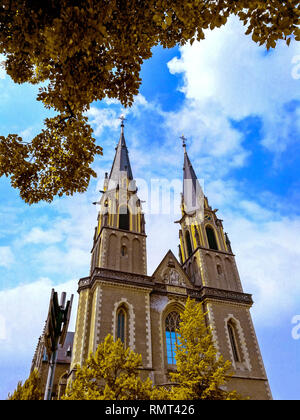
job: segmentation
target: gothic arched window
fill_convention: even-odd
[[[190,235],[189,231],[186,231],[185,236],[186,240],[186,244],[188,253],[188,257],[190,257],[191,256],[193,252],[192,247]]]
[[[196,226],[195,227],[195,231],[194,231],[195,233],[195,237],[197,245],[198,248],[201,244],[200,243],[200,239],[198,230]]]
[[[126,314],[124,309],[122,308],[118,311],[117,316],[117,339],[119,339],[121,340],[123,344],[125,344],[125,340],[126,334],[125,335],[126,327]]]
[[[209,247],[209,248],[214,250],[218,250],[218,247],[214,230],[212,227],[208,226],[206,227],[206,231]]]
[[[127,206],[121,206],[119,209],[119,229],[125,230],[129,230],[130,228],[130,214]]]
[[[121,248],[121,254],[123,257],[127,256],[127,249],[125,245],[124,244]]]
[[[230,321],[227,326],[232,350],[233,355],[235,363],[236,362],[240,362],[241,360],[236,335],[235,328],[234,326]]]
[[[178,343],[178,337],[179,335],[177,331],[179,327],[180,320],[180,316],[178,312],[173,312],[169,313],[167,317],[165,322],[166,342],[167,358],[168,364],[176,364],[175,353],[176,355],[176,343]]]

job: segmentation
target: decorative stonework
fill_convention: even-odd
[[[145,295],[145,301],[146,321],[146,326],[147,354],[147,366],[148,368],[152,368],[152,347],[151,328],[151,324],[150,305],[150,294]]]
[[[82,335],[81,350],[80,365],[82,365],[85,359],[86,350],[88,344],[87,335],[89,332],[89,323],[88,321],[91,308],[89,296],[89,292],[87,292],[85,298],[84,307],[83,322]]]
[[[91,288],[95,282],[95,281],[103,279],[110,280],[114,280],[119,281],[123,283],[127,282],[130,283],[136,283],[142,285],[148,286],[152,287],[152,278],[148,276],[136,274],[129,273],[115,270],[111,270],[103,268],[96,268],[93,273],[92,277],[87,277],[79,280],[78,286],[80,290],[87,287]]]
[[[253,303],[251,295],[243,293],[234,256],[227,248],[221,222],[204,197],[206,221],[196,213],[189,215],[184,213],[179,221],[181,228],[179,233],[183,266],[169,250],[151,277],[146,275],[147,262],[146,237],[141,217],[133,217],[132,211],[129,225],[119,224],[117,210],[119,203],[116,190],[110,193],[108,207],[102,206],[100,212],[104,216],[107,209],[109,216],[106,221],[99,221],[98,237],[94,239],[94,245],[92,254],[91,275],[79,281],[79,303],[74,348],[74,363],[83,362],[88,355],[88,350],[95,350],[100,341],[110,332],[116,340],[117,332],[117,314],[121,307],[126,311],[126,345],[142,354],[143,364],[142,374],[151,377],[155,385],[166,385],[169,380],[168,372],[176,367],[168,365],[166,350],[166,318],[171,311],[182,312],[188,296],[200,303],[207,314],[206,321],[211,326],[213,339],[219,355],[223,352],[234,361],[227,325],[228,320],[232,319],[236,326],[236,336],[245,369],[239,362],[237,366],[238,372],[235,376],[236,383],[241,383],[241,389],[251,390],[252,397],[271,398],[268,382],[264,377],[265,373],[249,310]],[[209,222],[214,230],[219,249],[211,249],[204,226]],[[191,235],[189,247],[184,233],[187,229]],[[255,381],[265,381],[266,393],[261,384]],[[233,264],[226,264],[226,258]],[[118,229],[127,225],[128,229]],[[103,190],[107,191],[108,183]],[[112,244],[111,237],[115,238]]]
[[[172,268],[168,267],[162,272],[161,279],[165,284],[167,284],[173,286],[177,286],[186,287],[186,284],[183,278],[175,268]]]
[[[238,292],[231,291],[208,287],[204,287],[199,290],[191,290],[189,293],[192,298],[205,299],[214,299],[222,301],[230,301],[248,305],[252,307],[253,301],[251,295]]]
[[[266,372],[262,357],[260,351],[256,334],[254,328],[251,316],[249,311],[248,310],[247,315],[249,324],[251,332],[252,339],[255,346],[256,354],[260,367],[265,377],[265,388],[270,400],[274,399],[273,398],[270,386],[268,381]]]
[[[169,301],[167,296],[156,295],[152,295],[154,296],[151,296],[151,302],[150,300],[151,309],[161,313],[164,309]]]
[[[249,354],[244,334],[243,330],[241,326],[240,321],[231,314],[230,313],[224,321],[225,323],[225,334],[227,341],[228,347],[231,355],[232,363],[235,369],[235,371],[238,367],[236,363],[234,358],[231,344],[228,329],[228,322],[233,321],[235,327],[237,332],[239,341],[241,346],[243,363],[242,364],[247,371],[251,371],[252,368]]]
[[[171,286],[167,285],[166,288],[167,292],[170,293],[185,295],[186,297],[187,293],[186,288],[181,287]]]
[[[212,306],[209,302],[207,305],[207,314],[209,321],[209,325],[211,326],[212,330],[212,334],[215,346],[217,350],[217,356],[218,358],[221,354],[220,351],[220,347],[218,339],[217,334],[215,319]]]
[[[100,334],[101,320],[102,300],[102,288],[100,287],[99,286],[96,290],[97,295],[96,300],[97,309],[96,307],[95,326],[95,333],[94,348],[94,352],[95,352],[100,341]]]

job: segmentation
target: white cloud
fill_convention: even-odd
[[[94,130],[94,134],[99,137],[103,132],[106,127],[113,131],[117,131],[120,126],[120,116],[123,115],[126,117],[127,115],[132,114],[137,117],[143,109],[148,108],[154,109],[152,108],[156,107],[151,103],[149,103],[143,95],[139,94],[134,97],[134,102],[131,108],[123,108],[121,104],[118,100],[106,98],[104,101],[108,107],[106,108],[97,108],[96,106],[92,106],[86,113],[89,119],[89,121]],[[112,104],[113,108],[109,108]],[[110,141],[112,139],[106,139]]]
[[[13,264],[14,260],[14,256],[12,251],[10,247],[6,246],[1,246],[0,249],[0,268],[1,266],[7,268],[8,268]]]
[[[61,278],[65,278],[66,276],[87,275],[89,269],[90,253],[94,233],[94,229],[97,223],[97,208],[91,204],[99,198],[99,193],[94,192],[92,187],[86,194],[56,199],[50,206],[52,210],[51,217],[45,212],[48,216],[35,219],[27,223],[20,233],[20,238],[13,244],[24,259],[28,259],[34,270],[39,273],[38,275],[47,276],[54,273],[59,273]]]
[[[257,325],[282,325],[295,314],[299,312],[300,298],[300,284],[299,280],[300,264],[300,217],[282,216],[276,208],[267,207],[246,197],[241,191],[239,184],[235,182],[215,181],[206,185],[206,191],[211,205],[220,209],[218,216],[224,220],[224,230],[229,233],[233,251],[236,255],[236,260],[242,283],[245,292],[253,294],[254,303],[253,314]]]
[[[221,176],[226,173],[233,167],[239,167],[243,165],[249,153],[242,147],[243,135],[232,127],[226,115],[223,114],[221,109],[214,99],[202,100],[193,100],[186,102],[182,109],[178,112],[169,113],[166,117],[166,125],[169,129],[173,139],[178,137],[178,133],[183,133],[188,139],[188,148],[191,156],[202,156],[202,162],[195,162],[195,167],[201,167],[202,172],[201,176],[208,175],[213,172],[216,178],[216,175]]]
[[[243,144],[244,134],[234,129],[230,121],[258,115],[262,123],[262,144],[276,155],[286,150],[290,143],[298,141],[300,136],[300,109],[296,102],[300,100],[299,78],[295,77],[297,63],[295,57],[299,56],[300,44],[294,41],[289,48],[283,43],[279,43],[276,49],[268,53],[244,34],[244,28],[236,18],[231,18],[225,27],[207,32],[205,41],[180,48],[180,58],[175,58],[168,63],[171,74],[182,73],[183,81],[181,88],[186,97],[182,108],[165,116],[166,124],[173,138],[179,132],[183,132],[189,141],[189,151],[195,168],[201,168],[200,176],[205,178],[206,193],[212,206],[220,208],[226,229],[230,235],[245,292],[253,293],[255,304],[253,312],[257,323],[278,325],[298,311],[300,299],[300,286],[298,275],[300,268],[300,218],[283,217],[275,196],[263,207],[259,201],[268,195],[268,191],[262,192],[255,202],[244,190],[242,183],[223,180],[232,168],[245,165],[249,152]]]
[[[100,109],[94,106],[92,106],[86,113],[89,119],[89,121],[94,130],[94,134],[97,136],[100,136],[105,128],[115,129],[115,131],[120,124],[118,119],[119,115],[117,115],[116,111],[108,108],[104,108]]]
[[[88,275],[88,270],[90,259],[88,248],[82,249],[74,247],[63,250],[54,246],[45,248],[37,254],[37,262],[42,266],[43,272],[54,273],[59,273],[63,272],[65,275],[69,273],[79,273],[83,271],[81,270],[86,270]],[[92,240],[92,236],[89,239],[89,248],[91,248]]]
[[[5,371],[9,376],[0,386],[1,393],[0,398],[6,398],[7,393],[12,391],[16,386],[18,380],[25,380],[28,375],[31,366],[31,362],[39,337],[42,333],[48,313],[49,301],[52,287],[60,294],[64,291],[67,292],[67,300],[74,293],[74,297],[72,315],[69,330],[74,332],[78,300],[77,293],[77,281],[69,281],[65,283],[57,285],[47,278],[40,278],[42,279],[26,285],[21,285],[12,289],[0,291],[0,320],[5,327],[5,333],[0,337],[1,341],[0,350],[0,363],[1,377]],[[21,367],[19,375],[15,380],[10,382],[10,378],[15,377],[15,370]]]
[[[25,235],[24,239],[24,243],[43,244],[50,244],[54,243],[61,242],[62,238],[62,232],[57,229],[58,230],[43,230],[42,228],[38,227],[33,227],[28,234]]]
[[[20,132],[20,137],[22,137],[23,141],[27,141],[28,142],[32,140],[33,136],[34,127],[29,127],[24,130]]]
[[[0,315],[0,341],[6,339],[6,324],[5,319],[3,315]]]
[[[255,318],[260,325],[279,325],[283,323],[299,310],[300,296],[300,284],[299,280],[300,264],[300,219],[293,219],[283,218],[278,221],[269,220],[264,222],[250,221],[244,217],[237,217],[231,219],[227,218],[226,225],[230,233],[233,249],[237,255],[237,263],[245,292],[253,293],[253,297],[255,302],[254,309]]]
[[[293,41],[289,49],[283,42],[278,44],[277,48],[267,54],[264,47],[260,47],[253,42],[251,38],[244,35],[244,28],[237,18],[231,18],[226,26],[206,33],[206,40],[200,43],[196,42],[192,46],[188,45],[180,48],[181,57],[172,59],[168,65],[171,73],[182,73],[184,80],[181,90],[185,93],[187,100],[184,108],[179,114],[188,119],[183,125],[178,117],[179,125],[190,127],[191,133],[196,131],[194,138],[205,141],[206,137],[211,142],[212,152],[216,145],[214,141],[215,133],[220,139],[220,143],[214,153],[226,153],[230,149],[234,155],[238,149],[241,140],[233,130],[228,129],[228,119],[240,120],[249,116],[256,115],[262,118],[264,135],[263,144],[274,152],[285,150],[289,142],[298,140],[295,132],[293,137],[285,135],[292,129],[298,129],[299,135],[299,114],[295,113],[293,117],[289,118],[284,108],[286,104],[294,100],[300,101],[299,80],[292,77],[292,58],[300,54],[300,44]],[[222,143],[227,141],[227,148],[222,149]],[[190,118],[187,118],[190,107],[192,111]],[[195,110],[198,109],[199,113],[197,118]],[[213,130],[211,135],[206,128]]]
[[[28,352],[33,354],[38,337],[41,335],[47,316],[50,296],[52,288],[59,292],[66,291],[69,298],[71,293],[77,298],[77,281],[69,281],[65,283],[56,285],[48,278],[41,278],[40,280],[26,285],[21,285],[11,289],[0,291],[0,312],[1,318],[5,320],[6,330],[6,337],[5,342],[1,347],[1,357],[8,351],[26,353]],[[75,298],[73,310],[71,329],[75,329],[74,318],[77,306]]]

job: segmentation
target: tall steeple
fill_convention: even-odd
[[[222,221],[217,216],[217,210],[213,210],[210,206],[207,199],[204,195],[196,174],[194,170],[186,149],[186,139],[182,136],[184,152],[183,183],[182,206],[182,217],[179,222],[181,226],[179,233],[180,242],[179,253],[180,258],[183,267],[192,280],[195,285],[202,286],[217,287],[234,290],[242,292],[239,276],[234,263],[234,259],[228,237],[224,234]],[[213,274],[215,269],[212,265],[216,266],[220,273],[216,276]],[[220,263],[222,257],[225,261]],[[215,259],[216,264],[212,263]]]
[[[168,252],[151,276],[147,276],[146,265],[146,237],[144,227],[144,216],[131,170],[124,135],[124,118],[122,117],[121,134],[111,172],[105,178],[93,247],[90,275],[79,281],[79,299],[71,367],[69,378],[73,377],[78,363],[81,367],[91,352],[95,352],[99,344],[104,341],[108,334],[112,334],[115,340],[120,339],[124,345],[142,356],[140,378],[150,377],[156,386],[166,386],[170,381],[169,373],[176,368],[176,346],[180,317],[188,296],[201,304],[206,317],[207,326],[211,326],[215,344],[219,354],[232,363],[233,376],[226,386],[254,399],[270,399],[267,377],[264,370],[249,311],[252,304],[251,296],[243,292],[229,240],[223,233],[222,222],[216,215],[217,211],[212,209],[203,193],[186,150],[186,144],[183,136],[184,156],[182,214],[180,221],[180,264],[172,252]],[[159,232],[155,240],[159,243],[163,232]],[[190,202],[194,198],[195,209]]]
[[[115,156],[109,177],[109,181],[109,185],[119,185],[120,179],[124,177],[125,173],[128,180],[131,181],[133,180],[133,176],[127,147],[124,134],[124,122],[125,118],[121,115],[121,131],[120,138],[118,144],[116,148],[116,152]]]
[[[146,274],[146,246],[145,223],[144,215],[142,209],[141,202],[138,197],[136,183],[133,177],[127,148],[124,133],[124,122],[125,118],[121,115],[121,132],[110,174],[105,174],[104,186],[99,204],[100,204],[100,210],[98,216],[98,225],[95,230],[94,243],[92,251],[91,273],[97,268],[105,268],[109,269],[142,274]],[[106,250],[102,247],[105,241]]]
[[[183,181],[183,203],[182,201],[184,212],[188,214],[192,214],[196,211],[203,210],[203,193],[202,189],[192,165],[187,152],[186,147],[186,139],[182,134],[181,138],[183,142],[184,154]]]

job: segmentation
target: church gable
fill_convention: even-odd
[[[174,255],[170,249],[159,265],[155,271],[152,277],[153,277],[156,283],[162,283],[167,285],[172,286],[187,288],[191,288],[193,287],[187,275],[183,270],[180,265],[178,261]]]

